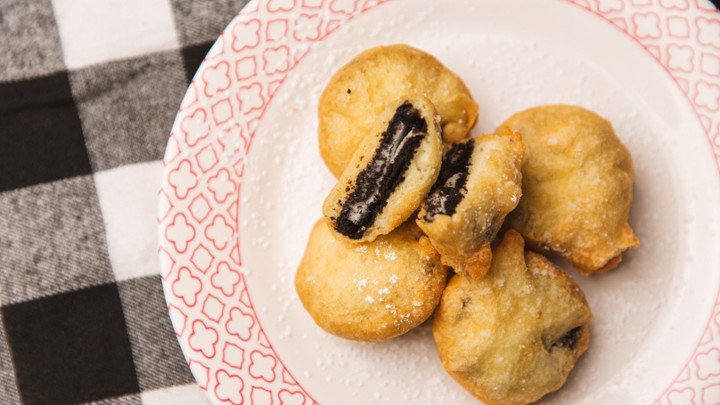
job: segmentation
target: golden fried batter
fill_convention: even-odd
[[[592,112],[576,106],[557,105],[537,107],[515,114],[503,124],[522,134],[526,150],[522,166],[523,196],[517,209],[508,217],[509,225],[519,231],[531,245],[559,255],[570,261],[585,275],[612,269],[620,262],[622,252],[629,248],[639,246],[639,241],[628,224],[634,174],[631,155],[615,134],[610,123]]]
[[[494,252],[491,269],[482,280],[458,275],[452,278],[444,292],[434,320],[433,333],[444,368],[467,390],[487,404],[525,404],[536,401],[546,394],[561,388],[577,360],[586,351],[589,341],[588,325],[592,316],[583,293],[568,275],[556,268],[541,255],[524,251],[524,244],[522,236],[512,229],[507,231],[501,243]]]
[[[442,144],[439,125],[435,120],[435,109],[426,97],[414,98],[402,98],[388,105],[355,152],[347,167],[323,204],[323,212],[336,236],[353,241],[372,241],[379,235],[387,234],[409,218],[417,209],[437,178],[442,163]]]
[[[303,258],[295,277],[295,285],[300,300],[318,325],[329,333],[348,339],[364,341],[380,341],[404,334],[427,319],[437,305],[446,282],[447,270],[441,263],[439,256],[427,239],[412,222],[404,224],[388,235],[380,236],[373,242],[359,244],[333,238],[324,220],[320,220],[314,226]]]
[[[463,139],[474,124],[478,113],[478,107],[467,88],[459,77],[450,71],[431,55],[406,45],[393,45],[373,48],[360,54],[336,72],[327,84],[319,103],[319,140],[321,156],[332,173],[337,177],[342,173],[351,157],[363,138],[372,133],[375,119],[386,107],[388,103],[404,95],[426,96],[431,100],[440,116],[443,138],[447,142],[457,142]]]
[[[523,143],[519,133],[515,133],[503,127],[497,134],[487,134],[456,144],[445,154],[440,176],[425,200],[418,215],[417,224],[426,233],[441,256],[443,263],[451,267],[458,273],[466,273],[473,277],[482,278],[489,268],[492,256],[490,244],[495,238],[507,214],[517,206],[521,196],[521,165],[523,154]]]

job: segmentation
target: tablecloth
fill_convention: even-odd
[[[190,80],[215,38],[246,2],[241,0],[0,0],[0,326],[0,404],[50,404],[81,403],[156,404],[205,404],[204,394],[194,383],[168,318],[160,277],[157,253],[157,195],[161,179],[161,161],[171,125]]]

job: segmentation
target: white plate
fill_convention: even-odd
[[[404,42],[432,53],[463,78],[480,105],[480,119],[473,133],[489,132],[512,113],[537,104],[570,103],[585,106],[608,118],[632,153],[636,169],[635,198],[630,222],[643,243],[640,250],[629,252],[618,270],[586,279],[565,266],[586,293],[594,314],[591,344],[563,389],[543,400],[548,403],[714,403],[720,401],[720,181],[718,170],[720,147],[720,21],[709,2],[620,0],[581,1],[465,0],[440,1],[272,0],[252,2],[234,19],[211,50],[186,95],[172,131],[165,159],[164,183],[160,195],[160,252],[166,296],[175,329],[194,375],[214,403],[388,403],[477,403],[442,370],[427,323],[403,337],[379,344],[364,344],[333,338],[319,329],[300,305],[292,285],[311,225],[321,216],[320,204],[334,181],[320,159],[317,142],[317,100],[330,74],[357,53],[374,45]]]

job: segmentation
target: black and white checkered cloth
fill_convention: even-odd
[[[157,195],[161,179],[161,162],[169,131],[188,83],[213,41],[246,1],[239,0],[0,0],[0,404],[120,403],[125,404],[205,404],[204,392],[197,388],[182,355],[168,317],[159,274],[156,215]]]

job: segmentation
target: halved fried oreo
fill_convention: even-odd
[[[520,134],[505,128],[494,134],[482,135],[452,146],[445,154],[440,174],[435,184],[425,199],[418,216],[417,224],[428,236],[435,247],[440,253],[444,264],[449,266],[459,273],[465,273],[480,279],[489,268],[492,256],[490,244],[497,234],[507,214],[517,206],[521,195],[521,166],[524,148]]]
[[[423,96],[431,100],[438,113],[444,142],[453,143],[463,140],[475,123],[478,112],[478,105],[461,79],[430,54],[404,44],[396,44],[368,49],[355,57],[335,73],[329,81],[319,101],[319,144],[321,157],[335,177],[339,177],[348,165],[353,153],[365,138],[369,128],[373,127],[375,119],[386,107],[388,102],[403,95],[414,97]]]
[[[377,236],[387,234],[409,218],[419,206],[438,176],[442,160],[442,143],[435,108],[427,98],[403,98],[391,103],[378,119],[372,131],[359,146],[339,180],[323,204],[323,213],[336,236],[353,241],[361,242],[374,240]]]

